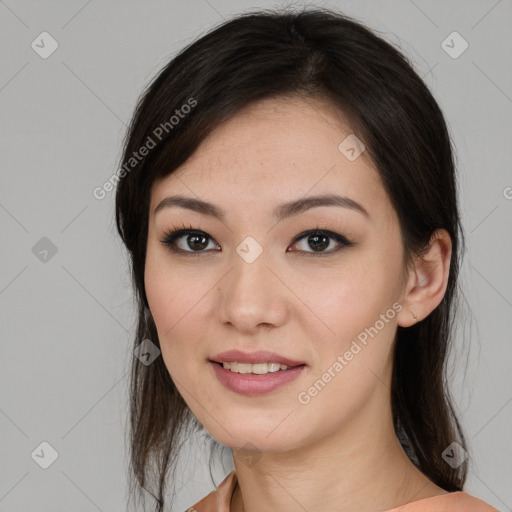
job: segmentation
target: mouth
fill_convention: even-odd
[[[300,377],[306,370],[307,365],[303,363],[292,366],[283,365],[284,370],[280,364],[278,369],[270,372],[268,366],[272,367],[272,363],[259,363],[253,364],[233,362],[220,362],[208,359],[208,362],[212,369],[215,377],[224,387],[231,391],[241,395],[252,396],[260,396],[271,392],[287,385],[291,385],[292,382]]]
[[[238,373],[260,373],[275,372],[292,368],[306,365],[305,361],[296,360],[268,350],[260,350],[253,352],[247,352],[237,349],[233,349],[216,354],[218,355],[209,358],[210,362],[219,364],[225,368]]]
[[[213,360],[208,360],[209,362],[221,367],[233,373],[241,374],[260,375],[265,375],[271,373],[275,373],[288,371],[292,369],[296,369],[307,365],[305,363],[290,365],[283,364],[276,362],[247,363],[243,363],[236,361],[226,361],[222,362]]]

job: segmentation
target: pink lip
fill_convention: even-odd
[[[283,365],[292,366],[305,365],[305,362],[292,360],[270,351],[258,351],[250,353],[243,352],[239,350],[230,350],[218,354],[210,360],[218,363],[227,362],[232,362],[249,363],[253,364],[266,362],[267,363],[275,362]]]
[[[249,395],[261,395],[274,390],[298,378],[302,371],[306,368],[305,364],[297,366],[288,370],[281,370],[274,372],[261,375],[251,374],[241,374],[225,369],[221,364],[211,361],[209,363],[212,367],[218,379],[224,386],[232,391],[242,394]]]

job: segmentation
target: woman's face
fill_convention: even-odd
[[[356,146],[351,138],[338,147],[352,131],[333,114],[334,109],[317,101],[285,98],[262,100],[217,128],[184,165],[152,188],[145,274],[146,292],[167,369],[190,409],[215,439],[232,448],[252,447],[260,451],[285,451],[303,447],[329,435],[360,425],[378,425],[390,407],[387,398],[394,337],[399,320],[408,312],[402,311],[402,248],[398,219],[367,153]],[[211,362],[219,353],[235,349],[250,354],[263,350],[305,364],[286,382],[280,380],[289,370],[261,375],[234,374]],[[285,209],[281,205],[324,195],[344,196],[362,208],[329,205]],[[153,210],[170,195],[209,203],[224,216],[219,219],[205,208],[199,211],[175,204]],[[202,232],[191,237],[189,232],[174,240],[174,248],[161,242],[172,229],[191,229]],[[281,385],[274,389],[264,388],[276,376]],[[226,386],[219,373],[231,376],[232,388]],[[266,371],[262,365],[248,369]],[[342,236],[346,246],[332,234]]]

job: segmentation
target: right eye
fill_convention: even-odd
[[[204,232],[190,228],[179,229],[173,228],[165,234],[161,243],[169,247],[171,251],[176,253],[195,256],[205,252],[209,244],[208,239],[213,243],[214,239]],[[217,248],[221,248],[215,241]]]

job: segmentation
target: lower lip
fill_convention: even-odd
[[[246,395],[261,395],[272,391],[296,379],[302,372],[305,368],[305,365],[297,366],[285,371],[281,370],[261,375],[253,374],[244,374],[233,372],[225,368],[221,365],[210,361],[209,364],[212,365],[216,375],[220,382],[227,388],[235,392]]]

